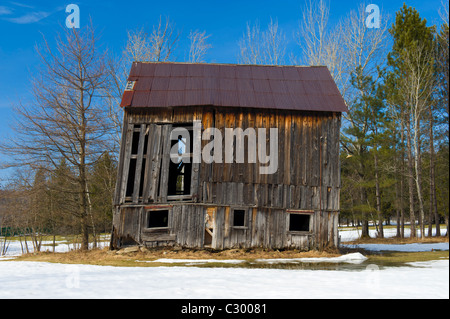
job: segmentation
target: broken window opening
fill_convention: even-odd
[[[309,214],[299,214],[291,213],[289,217],[289,231],[302,231],[309,232],[310,230],[310,219],[311,215]]]
[[[190,195],[191,189],[191,184],[192,166],[193,156],[192,152],[193,146],[193,131],[192,127],[182,127],[178,126],[173,129],[177,130],[185,134],[179,134],[176,139],[171,139],[171,150],[175,150],[177,154],[171,154],[170,159],[168,179],[168,191],[167,195],[169,196]]]
[[[155,210],[153,211],[148,211],[147,229],[148,228],[167,228],[168,226],[168,221],[169,211],[167,210]]]

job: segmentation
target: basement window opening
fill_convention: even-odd
[[[246,211],[242,209],[234,209],[233,212],[233,221],[232,226],[235,227],[245,227],[245,213]]]
[[[149,211],[148,213],[147,228],[167,228],[168,226],[168,219],[169,211],[167,210],[156,210],[154,211]]]
[[[309,232],[310,230],[310,219],[311,215],[309,214],[295,214],[291,213],[289,217],[289,231],[298,231]]]

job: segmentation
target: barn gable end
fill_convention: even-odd
[[[132,67],[122,102],[125,111],[113,221],[112,246],[116,248],[135,243],[149,247],[162,246],[177,246],[197,248],[210,247],[217,249],[241,247],[294,248],[306,250],[338,245],[337,221],[339,210],[339,136],[341,113],[347,109],[326,67],[291,67],[166,63],[135,63]],[[214,151],[229,149],[225,144],[226,129],[237,129],[255,134],[255,149],[264,149],[266,154],[277,155],[277,170],[272,174],[262,174],[260,168],[269,164],[261,161],[260,154],[250,161],[250,135],[233,137],[233,162],[225,161],[225,155],[212,161],[206,160],[208,147],[215,145]],[[272,150],[269,133],[262,139],[259,129],[277,128],[276,149]],[[169,153],[174,146],[191,150],[182,154],[180,163],[174,163]],[[203,156],[200,161],[195,161],[194,142],[196,138]],[[211,128],[217,131],[213,141],[205,131]],[[235,156],[243,145],[243,164]]]

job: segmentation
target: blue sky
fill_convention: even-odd
[[[80,7],[81,27],[91,18],[94,25],[101,34],[101,44],[116,54],[120,53],[125,44],[127,30],[132,30],[143,26],[149,29],[157,22],[160,15],[169,17],[182,32],[182,39],[178,48],[177,60],[185,60],[188,42],[187,37],[190,30],[204,30],[211,35],[210,42],[213,46],[206,57],[206,62],[237,63],[238,41],[246,27],[246,23],[258,20],[263,29],[271,18],[278,19],[279,24],[294,48],[292,35],[301,17],[304,0],[277,0],[239,1],[235,0],[217,1],[210,0],[188,1],[184,0],[148,1],[32,1],[20,0],[16,1],[0,0],[0,139],[6,138],[11,132],[10,126],[13,117],[12,106],[20,100],[25,102],[29,100],[29,80],[39,62],[35,49],[36,45],[42,44],[42,35],[51,40],[64,25],[68,14],[64,11],[67,5],[73,3]],[[383,11],[393,15],[406,1],[407,5],[415,7],[423,17],[427,19],[429,25],[440,23],[438,11],[441,6],[441,0],[419,1],[383,0],[372,0],[368,3],[377,4]],[[358,8],[360,1],[344,1],[330,0],[330,23],[335,23],[349,12]]]

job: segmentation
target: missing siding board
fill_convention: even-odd
[[[145,134],[144,141],[144,145],[143,154],[147,154],[148,145],[149,133],[149,126],[148,126]]]
[[[131,153],[132,155],[136,155],[138,153],[138,149],[140,134],[139,129],[137,132],[136,129],[135,130],[132,136],[132,146]],[[136,126],[138,125],[135,125],[135,128],[137,127]]]
[[[134,184],[136,168],[137,160],[136,158],[131,158],[130,161],[129,167],[129,171],[128,178],[126,186],[126,197],[131,197],[133,194]]]
[[[141,198],[143,194],[144,183],[145,177],[145,172],[146,158],[143,158],[142,160],[141,175],[139,189],[139,197]]]

